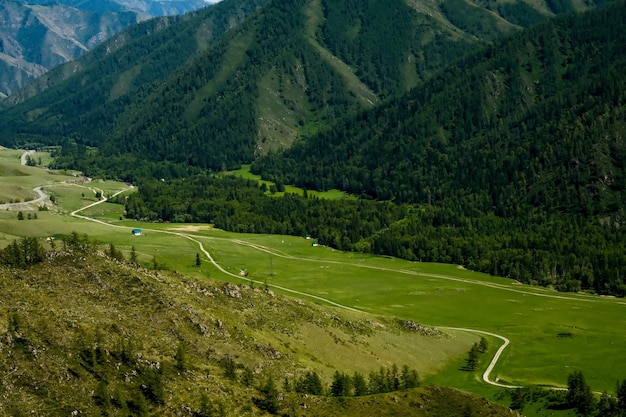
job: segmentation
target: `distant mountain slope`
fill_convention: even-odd
[[[60,1],[35,0],[26,2],[5,0],[0,3],[0,99],[14,92],[20,87],[58,65],[75,59],[124,28],[153,16],[179,14],[200,8],[208,4],[200,0],[168,1],[96,1]]]
[[[302,141],[282,155],[275,155],[257,164],[254,169],[270,178],[314,189],[339,188],[352,193],[369,195],[373,198],[403,202],[437,202],[470,197],[479,202],[481,210],[509,213],[529,205],[586,214],[608,214],[622,208],[626,197],[626,174],[624,162],[626,155],[626,48],[626,7],[620,2],[597,11],[553,19],[461,61],[401,99],[342,122],[321,134]]]
[[[212,24],[204,21],[204,12],[183,19],[163,21],[172,28],[133,38],[144,29],[134,29],[107,43],[89,56],[63,68],[10,99],[8,103],[17,103],[43,89],[49,90],[0,114],[4,144],[29,141],[59,142],[59,138],[71,138],[78,143],[98,146],[108,156],[130,153],[155,160],[165,160],[218,170],[250,161],[272,149],[288,147],[299,136],[313,133],[340,117],[357,112],[405,92],[471,50],[483,47],[493,40],[521,29],[520,23],[544,18],[551,15],[549,8],[519,3],[521,12],[499,5],[492,10],[467,1],[422,3],[399,0],[356,2],[349,0],[292,0],[283,2],[269,1],[240,26],[235,27],[218,42],[211,44],[204,39],[206,33],[212,34]],[[226,0],[215,6],[215,11],[245,9],[246,1]],[[183,66],[189,51],[200,51],[193,59]],[[166,53],[161,44],[183,46],[181,51],[171,48]],[[159,49],[159,54],[145,53]],[[504,14],[518,23],[506,20]],[[120,41],[126,46],[118,50]],[[177,39],[173,43],[166,36]]]

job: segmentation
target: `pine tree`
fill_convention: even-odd
[[[271,414],[277,414],[279,410],[280,406],[278,398],[278,392],[273,379],[270,375],[265,384],[259,388],[259,392],[263,395],[261,398],[256,397],[252,400],[258,408]]]
[[[252,386],[254,382],[254,375],[253,371],[249,367],[245,366],[243,370],[242,376],[241,379],[242,384],[248,387]]]
[[[228,355],[222,360],[222,365],[224,369],[224,376],[232,380],[236,379],[236,364],[234,360]]]
[[[478,343],[474,343],[472,347],[468,353],[468,357],[466,361],[466,369],[470,371],[471,371],[475,370],[478,362],[479,356],[479,347]]]
[[[354,395],[356,396],[360,396],[367,395],[368,392],[365,377],[361,374],[357,372],[355,372],[352,378],[354,389]]]
[[[621,384],[618,380],[617,389],[617,402],[618,402],[617,406],[621,413],[626,414],[626,379],[621,382]]]
[[[339,372],[335,371],[332,384],[330,389],[333,396],[338,397],[350,396],[352,391],[352,382],[350,376]]]
[[[180,372],[185,372],[188,368],[188,364],[185,346],[181,342],[178,346],[175,356],[176,365],[176,369]]]
[[[584,416],[590,416],[595,406],[593,394],[590,387],[586,382],[584,376],[581,371],[576,371],[568,376],[568,390],[566,398],[569,406],[570,406],[576,409],[577,414]]]
[[[598,403],[596,415],[600,416],[605,417],[617,416],[617,400],[605,391],[601,395]]]
[[[402,389],[409,389],[418,387],[420,384],[420,379],[416,371],[411,369],[406,365],[404,365],[401,372],[401,385]]]
[[[481,337],[479,344],[479,349],[478,349],[480,353],[485,353],[488,349],[488,344],[487,340],[483,337]]]
[[[137,262],[137,253],[135,248],[134,245],[131,247],[130,258],[130,262],[136,264]]]

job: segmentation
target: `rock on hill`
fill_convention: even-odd
[[[98,251],[97,246],[74,234],[61,251],[48,252],[44,260],[25,269],[0,266],[0,291],[3,295],[0,311],[0,400],[3,405],[0,415],[22,415],[25,409],[32,415],[153,415],[175,416],[228,415],[247,416],[260,415],[259,408],[267,409],[269,399],[282,412],[304,416],[323,415],[385,415],[434,416],[469,408],[482,416],[506,416],[509,410],[479,398],[450,389],[427,387],[352,398],[344,405],[325,395],[302,395],[286,390],[285,379],[294,387],[294,382],[314,373],[320,385],[328,387],[331,376],[335,370],[352,375],[356,370],[364,375],[395,363],[416,369],[420,360],[419,349],[450,351],[451,346],[459,345],[447,358],[464,356],[467,346],[440,332],[419,332],[406,329],[398,320],[322,307],[248,286],[213,281],[200,274],[193,276],[150,270],[122,261],[118,250]],[[273,391],[264,390],[271,377],[276,383]],[[4,262],[8,259],[4,250],[0,257]],[[31,238],[28,248],[37,246]]]
[[[65,62],[75,59],[95,46],[126,27],[154,16],[181,14],[206,6],[206,2],[199,0],[161,1],[136,1],[128,0],[88,2],[73,0],[58,1],[40,0],[25,1],[0,1],[0,98],[5,97],[51,68]]]

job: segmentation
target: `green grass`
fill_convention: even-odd
[[[511,342],[492,373],[492,377],[511,384],[565,386],[569,373],[581,369],[593,390],[613,392],[616,380],[626,378],[626,362],[622,359],[626,343],[626,303],[621,299],[562,293],[546,289],[519,285],[508,279],[487,276],[450,265],[408,262],[398,259],[340,252],[324,247],[312,247],[309,239],[287,236],[236,234],[206,227],[194,231],[187,225],[141,223],[119,219],[123,206],[107,203],[89,209],[88,213],[117,227],[112,227],[69,217],[69,212],[97,200],[79,186],[58,186],[53,188],[59,202],[58,212],[38,212],[38,220],[17,221],[14,212],[0,212],[0,244],[18,236],[47,236],[74,231],[88,234],[104,244],[113,243],[128,254],[134,245],[141,263],[150,268],[153,258],[169,269],[197,277],[209,276],[218,280],[247,283],[251,280],[303,292],[370,313],[403,318],[430,325],[468,328],[493,332],[509,338]],[[429,382],[444,384],[475,392],[493,399],[503,390],[491,387],[480,380],[481,370],[473,373],[459,370],[469,346],[478,339],[477,335],[454,331],[452,335],[462,339],[463,349],[448,353],[449,361],[436,360],[434,368],[427,372]],[[202,267],[194,267],[195,253],[201,253],[196,243],[188,238],[162,232],[184,233],[201,242],[211,255],[231,276],[221,272],[202,255]],[[109,191],[125,188],[124,184],[109,182],[89,184]],[[431,357],[429,352],[416,352],[426,370]],[[144,236],[132,237],[129,231],[135,226],[145,230]],[[499,341],[489,338],[491,352],[498,347]],[[248,270],[248,277],[237,277],[241,270]],[[482,359],[483,368],[489,362],[487,354]],[[313,298],[298,296],[307,301]]]
[[[193,232],[225,270],[237,276],[243,269],[249,271],[246,279],[227,276],[205,262],[199,270],[192,265],[198,249],[194,243],[181,237],[165,235],[155,232],[175,227],[167,224],[154,225],[121,222],[129,227],[139,225],[148,233],[140,237],[131,237],[128,229],[97,233],[97,239],[111,242],[126,250],[133,244],[145,261],[156,255],[158,262],[183,273],[208,274],[213,278],[231,281],[247,282],[251,279],[308,293],[368,312],[411,319],[417,322],[440,326],[463,327],[494,332],[510,338],[511,344],[492,374],[503,382],[525,385],[532,384],[565,385],[569,372],[582,369],[594,390],[613,391],[615,380],[626,376],[626,367],[618,355],[626,342],[626,337],[621,330],[626,324],[623,312],[625,307],[620,300],[556,292],[513,284],[510,280],[486,276],[449,265],[418,263],[335,251],[322,247],[311,247],[310,241],[300,238],[281,236],[241,235],[215,230]],[[481,393],[499,391],[486,386],[473,375],[458,372],[459,365],[453,363],[432,381],[447,381],[451,385]],[[268,247],[272,254],[235,242],[233,238]],[[437,274],[445,277],[427,276],[423,274]],[[571,333],[572,337],[560,337],[565,333]]]
[[[45,184],[59,183],[57,182],[77,180],[76,177],[55,171],[44,170],[39,167],[21,166],[20,157],[24,151],[3,149],[0,152],[0,193],[5,192],[9,198],[12,191],[15,198],[22,198],[25,196],[30,199],[35,197],[35,193],[31,189]]]
[[[258,175],[252,174],[250,171],[250,165],[243,165],[239,170],[229,171],[225,174],[234,175],[246,179],[257,181],[259,185],[266,184],[267,188],[274,184],[273,182],[264,180]],[[323,192],[312,190],[307,190],[307,194],[312,197],[314,196],[319,198],[328,199],[343,199],[347,198],[352,199],[357,198],[339,190],[333,189]],[[265,194],[269,195],[279,197],[287,193],[297,194],[301,196],[304,194],[304,189],[290,185],[285,185],[285,191],[272,194],[269,191]]]

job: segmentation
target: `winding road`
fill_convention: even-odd
[[[337,261],[311,259],[292,256],[281,251],[254,243],[238,239],[225,239],[233,243],[244,246],[282,258],[307,262],[321,262],[376,270],[462,282],[468,284],[485,286],[532,296],[588,302],[596,302],[600,301],[591,297],[547,294],[534,291],[528,291],[501,284],[465,279],[460,277],[425,273],[404,269],[399,269]],[[498,334],[477,329],[458,327],[448,327],[440,326],[439,329],[466,332],[488,336],[498,339],[502,342],[482,375],[482,379],[485,383],[498,387],[512,389],[521,388],[521,386],[500,383],[497,379],[493,382],[491,375],[501,356],[510,344],[510,340],[506,337]],[[154,233],[168,234],[184,238],[194,242],[212,265],[222,273],[240,280],[243,278],[239,275],[228,271],[217,262],[196,235],[168,230],[146,229]],[[245,278],[253,283],[270,287],[289,293],[319,301],[340,308],[351,311],[359,312],[363,311],[319,296],[277,285]],[[102,190],[83,186],[90,189],[94,194],[98,191],[104,196],[100,200],[89,204],[70,213],[72,217],[93,222],[109,227],[130,230],[132,227],[113,224],[86,216],[78,213],[108,201]],[[48,197],[42,190],[43,185],[32,189],[38,195],[35,199],[25,202],[0,204],[0,209],[14,208],[19,206],[37,204],[42,202]],[[22,165],[26,164],[28,155],[32,155],[35,151],[26,151],[21,156]],[[133,186],[117,191],[112,197],[116,196],[133,188]],[[66,185],[68,183],[57,183],[44,186]],[[204,237],[201,238],[214,240],[226,238]],[[551,389],[560,390],[564,388],[554,387]]]
[[[483,381],[488,384],[499,387],[512,389],[521,388],[520,386],[504,384],[491,380],[490,376],[505,349],[509,346],[510,340],[504,336],[494,333],[475,329],[455,327],[439,327],[439,329],[468,332],[490,336],[499,339],[503,342],[488,365],[482,376]],[[187,239],[195,243],[213,266],[223,273],[238,279],[242,277],[223,268],[211,255],[201,242],[195,236],[180,232],[154,229],[145,229],[155,233],[160,233],[173,235]],[[338,303],[323,297],[277,285],[250,279],[250,282],[260,285],[265,285],[289,293],[316,300],[343,309],[356,312],[363,312],[358,309]],[[102,199],[71,212],[71,216],[100,224],[104,226],[130,230],[132,227],[111,224],[103,221],[79,214],[82,211],[106,202],[108,198],[104,197]],[[236,239],[227,239],[234,243],[250,247],[280,257],[298,260],[313,261],[309,259],[294,257],[261,245]],[[413,271],[393,269],[332,261],[323,261],[327,263],[331,263],[376,269],[402,273],[408,273],[447,279],[457,280],[474,283],[475,281],[466,280],[437,275],[417,273]],[[114,197],[131,189],[132,187],[118,191],[111,196]]]
[[[38,204],[44,201],[48,197],[42,190],[42,186],[39,186],[32,189],[37,195],[37,197],[33,199],[28,201],[11,203],[6,203],[0,204],[0,210],[5,210],[15,208],[22,208],[27,209],[30,205],[34,204]],[[20,158],[22,166],[25,166],[27,162],[27,156],[34,154],[35,153],[34,149],[23,152]]]
[[[23,153],[22,154],[20,160],[21,158],[21,165],[24,166],[27,164],[27,157],[34,154],[35,152],[35,150],[28,150]]]

